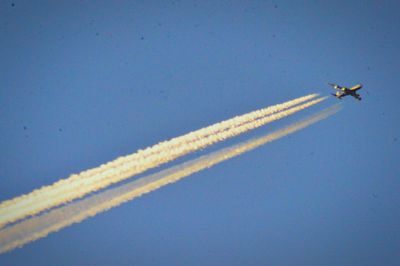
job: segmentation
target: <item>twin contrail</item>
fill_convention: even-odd
[[[32,241],[36,240],[60,229],[83,220],[147,193],[166,185],[177,181],[185,177],[251,150],[269,142],[273,141],[302,129],[326,118],[340,110],[340,106],[333,106],[322,111],[302,121],[293,124],[262,137],[257,138],[244,142],[198,158],[145,177],[135,180],[116,188],[110,189],[87,198],[53,210],[40,216],[29,219],[12,226],[0,230],[0,253],[8,251]]]
[[[69,178],[63,179],[51,185],[40,188],[29,193],[0,203],[0,228],[8,224],[57,206],[74,200],[82,197],[89,193],[96,191],[160,165],[171,161],[187,154],[240,134],[285,117],[316,104],[326,99],[326,97],[314,99],[319,95],[315,94],[311,94],[284,103],[265,108],[215,124],[170,140],[162,142],[130,155],[119,158],[95,168],[72,175]]]

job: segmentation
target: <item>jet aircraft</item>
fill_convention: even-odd
[[[350,88],[344,87],[342,87],[338,85],[330,83],[327,83],[331,86],[336,90],[336,93],[332,95],[339,99],[349,95],[359,100],[361,100],[361,96],[356,92],[361,89],[363,85],[362,84],[358,84]]]

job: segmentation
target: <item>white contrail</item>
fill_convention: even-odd
[[[46,186],[29,193],[4,202],[0,204],[0,227],[28,216],[36,214],[42,211],[58,205],[81,197],[89,193],[125,179],[133,175],[138,174],[189,153],[263,125],[270,122],[277,120],[313,105],[325,99],[321,98],[299,105],[298,104],[316,97],[316,94],[311,94],[285,103],[262,109],[237,117],[225,121],[158,144],[144,150],[140,150],[134,154],[119,158],[111,162],[59,181],[50,186]],[[292,106],[296,106],[290,109],[286,109]],[[276,113],[281,110],[285,110],[278,113]]]
[[[3,253],[25,244],[46,236],[50,233],[57,231],[65,227],[78,222],[114,207],[171,183],[175,182],[187,176],[249,151],[269,142],[273,141],[307,127],[332,115],[340,110],[339,106],[337,105],[326,109],[300,122],[295,123],[265,136],[257,138],[251,140],[210,154],[170,168],[155,174],[135,180],[122,186],[105,191],[87,198],[53,210],[40,216],[35,217],[6,228],[0,231],[0,253]]]

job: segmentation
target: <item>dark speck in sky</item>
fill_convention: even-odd
[[[14,7],[15,7],[15,3],[12,3],[11,6]]]
[[[61,132],[63,131],[62,128],[59,128],[58,131]]]
[[[144,40],[144,37],[143,36],[139,39]]]
[[[28,128],[25,126],[23,126],[23,129],[26,130]]]
[[[99,36],[99,32],[96,32],[95,35],[98,36]]]
[[[275,3],[274,8],[278,8],[278,5],[276,4]]]

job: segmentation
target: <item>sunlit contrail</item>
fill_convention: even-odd
[[[246,152],[307,127],[332,115],[340,110],[340,107],[337,105],[326,109],[302,121],[290,125],[265,136],[253,139],[221,150],[159,172],[155,174],[135,180],[116,188],[110,189],[87,198],[53,210],[40,216],[32,218],[12,226],[6,228],[0,231],[0,253],[3,253],[25,244],[46,236],[50,233],[57,231],[65,227],[78,222],[114,207],[171,183],[175,182],[187,176]]]
[[[262,109],[237,117],[225,121],[158,144],[144,150],[140,150],[134,154],[119,158],[111,162],[59,181],[52,185],[43,187],[25,195],[6,201],[0,204],[0,228],[6,224],[40,212],[63,203],[68,202],[102,188],[170,161],[194,151],[201,149],[218,142],[243,133],[247,131],[277,120],[309,107],[324,100],[326,98],[321,98],[299,105],[298,104],[316,97],[316,94],[311,94],[285,103]]]

